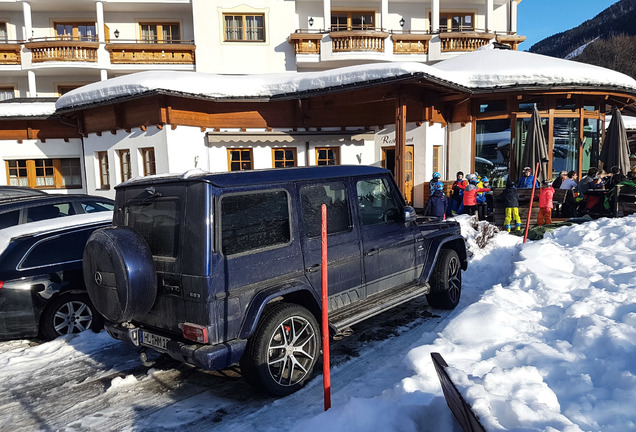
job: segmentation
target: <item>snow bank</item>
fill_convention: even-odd
[[[376,424],[381,427],[366,430],[404,431],[451,431],[456,429],[448,418],[448,408],[440,402],[442,393],[430,356],[431,352],[440,352],[450,366],[449,373],[488,431],[593,431],[617,432],[636,430],[636,305],[636,215],[620,219],[603,219],[556,230],[539,241],[522,244],[519,237],[500,232],[484,249],[477,249],[473,238],[477,235],[466,217],[461,217],[462,229],[473,254],[464,277],[464,296],[478,298],[458,312],[438,335],[423,334],[421,343],[409,351],[404,362],[414,373],[391,388],[378,391],[377,397],[361,400],[350,400],[306,422],[299,423],[295,430],[319,432],[325,424],[335,431],[364,430],[365,426]],[[402,423],[392,421],[400,416]]]

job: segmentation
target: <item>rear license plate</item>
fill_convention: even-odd
[[[151,333],[144,330],[139,330],[140,343],[143,345],[166,351],[167,351],[167,344],[170,339],[168,338]]]

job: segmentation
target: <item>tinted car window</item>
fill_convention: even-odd
[[[289,210],[287,193],[282,191],[224,196],[221,201],[222,249],[224,254],[231,255],[266,247],[288,243],[291,239]]]
[[[92,200],[93,201],[82,201],[81,204],[84,212],[89,213],[105,211],[111,211],[114,209],[114,205],[111,203]]]
[[[12,211],[0,214],[0,229],[6,228],[12,226],[17,225],[19,222],[20,210]]]
[[[180,201],[177,199],[157,199],[152,201],[147,200],[138,202],[132,202],[126,209],[126,225],[136,231],[145,240],[154,256],[171,257],[176,257],[178,252],[179,242],[179,235],[181,222]]]
[[[45,205],[37,206],[25,209],[27,216],[27,221],[31,222],[50,219],[58,217],[63,216],[58,205],[49,204]]]
[[[321,228],[321,207],[323,203],[327,205],[327,230],[328,234],[351,230],[351,222],[348,203],[346,193],[345,183],[335,182],[316,185],[308,185],[301,187],[300,191],[303,215],[303,221],[305,232],[308,237],[315,237],[320,236]]]
[[[371,225],[383,223],[393,223],[399,220],[400,211],[398,206],[393,199],[390,185],[387,180],[378,178],[360,181],[357,182],[357,193],[360,212],[363,225]]]
[[[38,267],[81,260],[85,243],[92,230],[83,230],[80,231],[64,234],[38,242],[28,253],[19,265],[22,268],[27,268]]]

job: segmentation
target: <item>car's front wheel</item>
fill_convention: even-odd
[[[261,320],[255,333],[250,339],[240,364],[243,375],[247,381],[273,395],[278,396],[288,395],[300,389],[310,377],[319,355],[321,346],[320,329],[315,317],[305,308],[296,304],[282,303],[275,306],[267,312]]]
[[[40,331],[41,335],[44,339],[51,340],[66,334],[78,333],[85,330],[91,329],[97,331],[101,328],[102,322],[101,317],[92,304],[87,294],[73,293],[62,294],[50,301],[43,313],[40,322]]]
[[[456,307],[459,302],[461,293],[462,283],[461,265],[459,257],[456,251],[452,249],[441,249],[431,280],[431,293],[426,296],[428,302],[431,307],[441,309],[452,309]]]

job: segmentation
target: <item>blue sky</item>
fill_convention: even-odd
[[[585,21],[594,17],[611,5],[617,2],[617,0],[523,0],[518,6],[518,34],[526,36],[527,40],[520,45],[519,50],[529,50],[531,46],[545,38],[557,33],[576,27]]]

